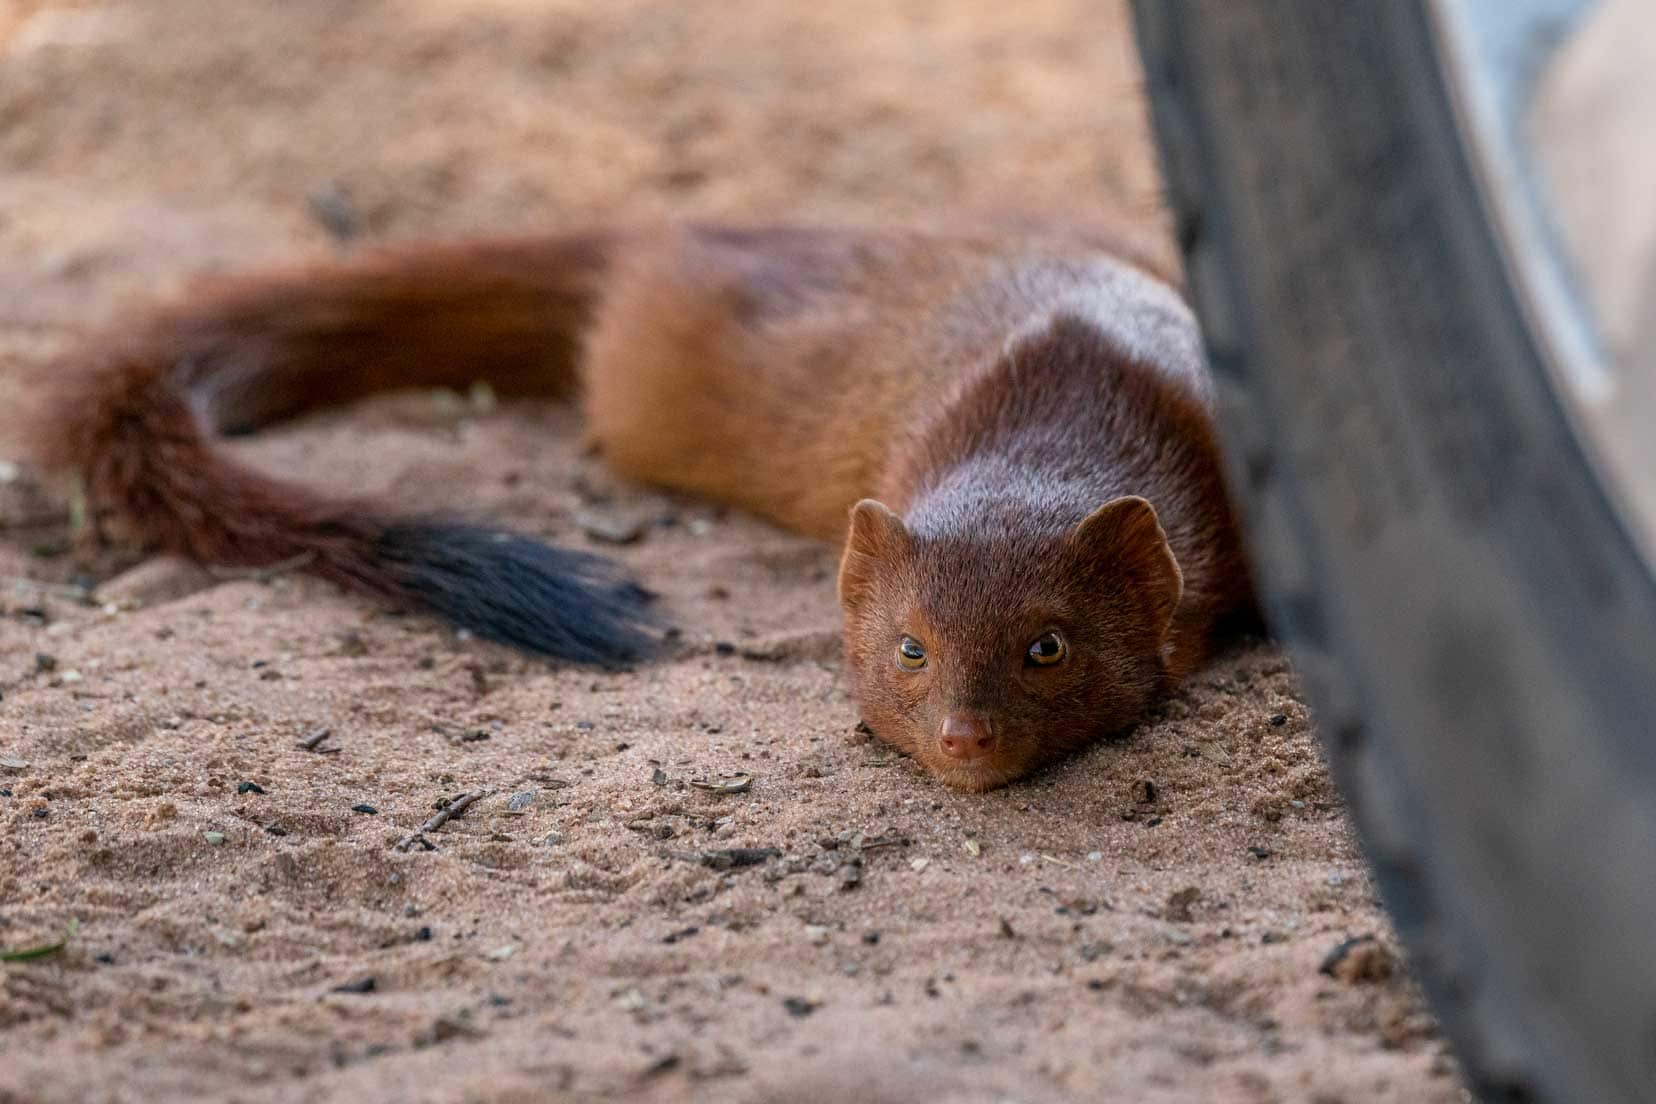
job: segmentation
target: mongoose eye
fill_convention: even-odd
[[[1048,632],[1040,637],[1031,644],[1026,653],[1026,662],[1031,665],[1040,666],[1051,666],[1064,659],[1067,653],[1067,647],[1062,637],[1057,632]]]
[[[897,659],[899,666],[906,670],[914,671],[922,668],[926,665],[927,657],[924,647],[912,637],[904,636],[899,645],[897,653]]]

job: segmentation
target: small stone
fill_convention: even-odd
[[[371,805],[364,803],[361,803],[351,806],[352,811],[362,814],[369,815],[378,815],[378,809]]]
[[[10,770],[19,771],[27,769],[30,765],[29,761],[17,758],[0,758],[0,768],[4,768]]]
[[[338,180],[326,180],[308,189],[305,195],[306,205],[311,215],[337,243],[344,244],[355,238],[360,229],[360,218],[350,193]]]
[[[790,996],[784,999],[782,1003],[788,1013],[797,1018],[802,1018],[810,1015],[821,1006],[821,1002],[801,997]]]
[[[344,657],[360,657],[368,654],[368,647],[361,634],[355,630],[346,630],[336,636],[337,650],[335,654]]]
[[[1105,856],[1103,851],[1091,851],[1086,854],[1086,861],[1091,862],[1099,862],[1103,860]]]
[[[238,784],[237,789],[237,794],[253,794],[262,795],[268,792],[257,783],[252,781],[245,781]]]
[[[538,791],[531,789],[512,794],[507,802],[506,811],[515,814],[520,814],[527,810],[535,800]]]
[[[344,994],[368,994],[377,990],[377,979],[372,976],[366,976],[333,988],[332,992]]]
[[[930,859],[922,857],[913,859],[910,863],[911,869],[917,872],[923,872],[930,864]]]
[[[58,662],[55,656],[49,653],[43,652],[37,652],[34,657],[35,661],[36,670],[40,672],[49,672],[55,670]]]
[[[1162,914],[1167,921],[1178,923],[1189,923],[1192,919],[1192,908],[1202,895],[1198,887],[1190,886],[1173,892],[1169,895]]]
[[[1280,727],[1286,724],[1288,718],[1285,714],[1277,713],[1269,717],[1269,724],[1274,727]]]
[[[642,514],[628,514],[616,512],[600,512],[596,510],[581,510],[575,517],[576,524],[588,537],[601,543],[621,545],[633,543],[639,540],[644,533],[646,520]]]
[[[1145,805],[1153,804],[1157,800],[1158,788],[1153,780],[1145,778],[1134,782],[1131,789],[1131,798],[1136,804]]]
[[[214,846],[222,846],[226,841],[226,836],[223,832],[215,831],[207,831],[203,833],[203,837],[208,844]]]
[[[1395,957],[1389,949],[1372,935],[1363,935],[1342,941],[1329,951],[1319,967],[1319,972],[1349,984],[1354,984],[1383,981],[1391,977],[1395,971]]]

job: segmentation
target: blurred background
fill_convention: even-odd
[[[1124,4],[1076,0],[841,0],[816,4],[747,0],[676,4],[643,0],[261,0],[70,3],[5,0],[0,18],[0,324],[41,326],[73,322],[122,293],[195,269],[393,239],[496,233],[675,216],[880,220],[974,208],[1069,211],[1113,204],[1155,221],[1155,177]]]

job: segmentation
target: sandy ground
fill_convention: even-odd
[[[224,580],[111,553],[95,559],[96,602],[14,581],[74,582],[63,516],[22,471],[0,470],[0,950],[24,949],[79,926],[61,952],[0,967],[0,1101],[1176,1101],[1435,1102],[1465,1099],[1453,1065],[1400,966],[1286,663],[1271,646],[1241,641],[1136,733],[1017,786],[979,797],[951,793],[859,733],[838,670],[831,552],[746,519],[614,484],[576,455],[570,412],[530,405],[480,411],[457,399],[418,394],[311,420],[238,445],[259,462],[334,487],[379,490],[408,505],[482,507],[535,532],[584,546],[580,510],[643,513],[644,538],[617,553],[660,592],[685,637],[671,660],[624,675],[546,668],[298,578]],[[1157,227],[1156,186],[1122,9],[1092,0],[651,3],[646,0],[50,3],[0,3],[0,392],[14,427],[28,407],[19,374],[130,297],[170,287],[190,273],[344,249],[326,223],[362,242],[693,215],[880,220],[959,209],[1072,211],[1112,202]],[[481,786],[497,791],[428,837],[435,850],[393,850],[443,800]],[[720,796],[690,781],[752,774],[751,792]],[[780,852],[753,865],[718,869],[738,847]],[[1325,973],[1318,968],[1344,940],[1373,935]],[[332,734],[314,753],[295,744],[321,726]]]

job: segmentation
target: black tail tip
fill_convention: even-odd
[[[660,648],[659,621],[651,607],[652,594],[627,578],[614,563],[586,553],[550,546],[517,534],[454,521],[428,520],[394,523],[380,532],[374,557],[393,580],[397,596],[481,637],[545,657],[607,667],[625,666],[652,656]]]

